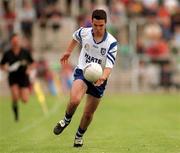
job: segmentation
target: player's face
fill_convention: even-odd
[[[106,24],[105,20],[102,19],[98,20],[94,18],[92,21],[92,25],[94,34],[99,35],[104,35],[105,30],[106,26]]]
[[[19,36],[15,36],[11,39],[11,43],[12,47],[19,47],[20,45],[20,37]]]

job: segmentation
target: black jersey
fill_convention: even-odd
[[[8,81],[10,86],[14,85],[15,84],[19,85],[19,87],[28,87],[30,84],[29,77],[26,73],[27,66],[32,63],[34,61],[31,55],[28,50],[27,50],[23,48],[22,47],[18,55],[15,55],[11,49],[4,53],[4,54],[0,63],[1,65],[8,64],[10,68],[11,67],[16,64],[16,65],[18,64],[17,68],[13,70],[9,71]]]
[[[33,59],[31,55],[27,49],[21,48],[21,49],[18,55],[15,55],[13,51],[11,50],[13,49],[10,49],[4,53],[4,54],[0,63],[1,65],[8,64],[10,66],[16,63],[19,63],[19,66],[17,70],[10,72],[9,73],[10,76],[12,73],[25,73],[26,69],[29,64],[33,63],[34,60]]]

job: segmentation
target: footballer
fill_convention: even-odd
[[[18,121],[19,119],[18,102],[20,99],[24,102],[27,102],[29,98],[29,89],[30,83],[29,76],[30,72],[35,66],[34,61],[30,53],[27,49],[21,47],[21,40],[19,35],[17,34],[13,34],[11,37],[10,41],[11,43],[11,47],[9,50],[5,51],[0,62],[0,68],[8,73],[8,81],[11,93],[12,101],[12,108],[14,115],[15,121]]]
[[[74,79],[71,90],[70,95],[70,99],[66,109],[64,118],[58,122],[54,129],[54,134],[58,135],[68,126],[71,121],[72,117],[74,114],[84,95],[87,94],[87,98],[83,114],[81,118],[80,124],[76,132],[73,147],[83,147],[83,136],[87,129],[93,118],[94,113],[96,110],[99,104],[104,92],[106,84],[107,84],[107,80],[111,72],[114,65],[117,52],[117,41],[111,34],[107,32],[106,28],[107,16],[105,10],[98,9],[93,11],[92,16],[92,27],[86,28],[81,27],[81,28],[74,32],[72,41],[65,52],[60,59],[61,64],[63,65],[67,63],[70,56],[74,48],[79,44],[81,45],[81,51],[79,57],[78,64],[75,70],[74,75]],[[94,84],[86,80],[83,75],[83,69],[85,68],[86,64],[92,62],[100,64],[103,69],[103,74]]]

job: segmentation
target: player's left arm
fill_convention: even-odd
[[[10,71],[9,70],[8,56],[7,52],[5,52],[2,57],[1,61],[0,62],[0,69],[6,72]]]
[[[111,42],[111,46],[110,44],[107,54],[107,57],[105,67],[103,73],[103,74],[99,80],[95,83],[95,86],[99,86],[104,83],[104,81],[108,79],[111,73],[113,66],[114,66],[117,52],[117,43],[116,41],[112,43]]]
[[[31,54],[28,52],[28,54],[27,58],[28,62],[26,72],[26,74],[30,74],[32,70],[36,68],[36,64]]]
[[[34,62],[32,63],[27,66],[26,73],[27,74],[29,75],[30,74],[32,70],[36,68],[36,63]]]
[[[95,86],[99,86],[104,83],[104,81],[108,79],[109,75],[111,74],[112,68],[106,67],[108,68],[104,68],[103,75],[99,78],[95,84]]]

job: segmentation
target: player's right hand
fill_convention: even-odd
[[[69,56],[70,58],[70,53],[66,52],[65,52],[60,59],[60,63],[63,65],[67,64],[68,62]]]
[[[6,72],[9,72],[9,64],[6,64],[0,67],[0,68]]]
[[[94,84],[94,86],[99,86],[103,84],[106,79],[102,77],[98,79]]]

